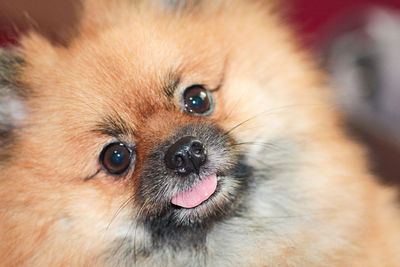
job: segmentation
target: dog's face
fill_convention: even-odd
[[[320,193],[308,189],[327,186],[332,182],[310,180],[321,170],[304,170],[321,155],[312,150],[327,138],[337,138],[332,122],[335,117],[325,106],[325,92],[319,89],[318,75],[311,70],[307,58],[291,45],[291,36],[264,7],[233,1],[228,4],[203,3],[196,9],[170,10],[131,5],[116,7],[111,19],[90,20],[91,16],[103,16],[92,12],[83,24],[81,34],[67,47],[55,47],[34,34],[22,40],[16,86],[25,88],[19,99],[23,102],[25,117],[17,121],[7,152],[7,158],[2,165],[2,205],[7,205],[5,235],[15,244],[10,258],[19,256],[26,261],[41,257],[43,262],[75,262],[79,264],[105,260],[113,263],[146,260],[157,254],[160,260],[177,258],[186,250],[206,256],[205,248],[219,245],[221,229],[228,229],[238,221],[247,232],[242,219],[253,225],[252,231],[266,224],[264,219],[303,213],[319,202]],[[287,234],[283,223],[280,231],[263,239],[275,240],[272,236]],[[314,145],[308,144],[314,138]]]

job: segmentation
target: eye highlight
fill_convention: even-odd
[[[184,108],[187,113],[199,116],[205,116],[209,115],[212,111],[213,107],[213,100],[211,95],[209,91],[205,89],[202,85],[194,85],[189,87],[184,91],[183,98],[184,104]]]
[[[136,153],[124,143],[120,142],[117,142],[106,145],[103,149],[100,155],[99,161],[102,166],[109,174],[116,175],[120,175],[127,171],[133,164],[136,159]]]

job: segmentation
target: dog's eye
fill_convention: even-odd
[[[201,116],[205,116],[210,114],[213,107],[213,103],[211,95],[208,90],[206,90],[203,86],[199,85],[194,85],[187,88],[184,92],[183,98],[184,100],[184,107],[185,111],[191,114]]]
[[[121,142],[116,142],[108,145],[104,147],[100,155],[100,163],[107,172],[114,175],[119,175],[124,173],[132,164],[131,164],[135,159],[135,155],[134,151],[125,144]]]

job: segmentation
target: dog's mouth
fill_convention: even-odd
[[[204,202],[208,200],[215,192],[217,188],[217,177],[216,172],[212,174],[207,176],[203,178],[194,184],[192,188],[186,191],[178,193],[172,197],[171,202],[175,206],[187,209],[191,209],[196,207],[200,205]]]
[[[160,183],[154,184],[149,182],[149,188],[146,184],[142,184],[140,196],[143,196],[141,207],[141,215],[145,223],[157,229],[181,229],[189,227],[188,230],[207,227],[234,215],[240,205],[241,200],[248,190],[248,186],[252,176],[253,169],[241,160],[238,160],[234,165],[224,171],[208,170],[210,171],[184,179],[178,176],[174,177],[168,177],[164,180],[160,179]]]
[[[252,168],[247,165],[245,156],[231,146],[234,142],[230,137],[225,135],[223,131],[212,125],[190,125],[179,130],[177,134],[159,145],[147,155],[145,163],[145,168],[140,177],[135,197],[138,213],[135,218],[147,225],[152,233],[159,232],[160,235],[177,232],[178,236],[185,231],[192,233],[199,229],[203,231],[216,223],[234,215],[240,206],[243,198],[248,190],[249,179],[252,175]]]

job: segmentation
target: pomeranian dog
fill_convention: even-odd
[[[275,8],[264,1],[225,0],[173,1],[87,0],[84,5],[81,21],[75,35],[66,46],[55,45],[36,33],[23,37],[19,48],[0,52],[0,128],[1,132],[0,165],[0,265],[5,266],[400,266],[400,213],[396,206],[396,192],[378,184],[368,170],[363,149],[345,136],[340,116],[333,106],[331,92],[310,57],[296,45],[296,38],[282,21]]]

